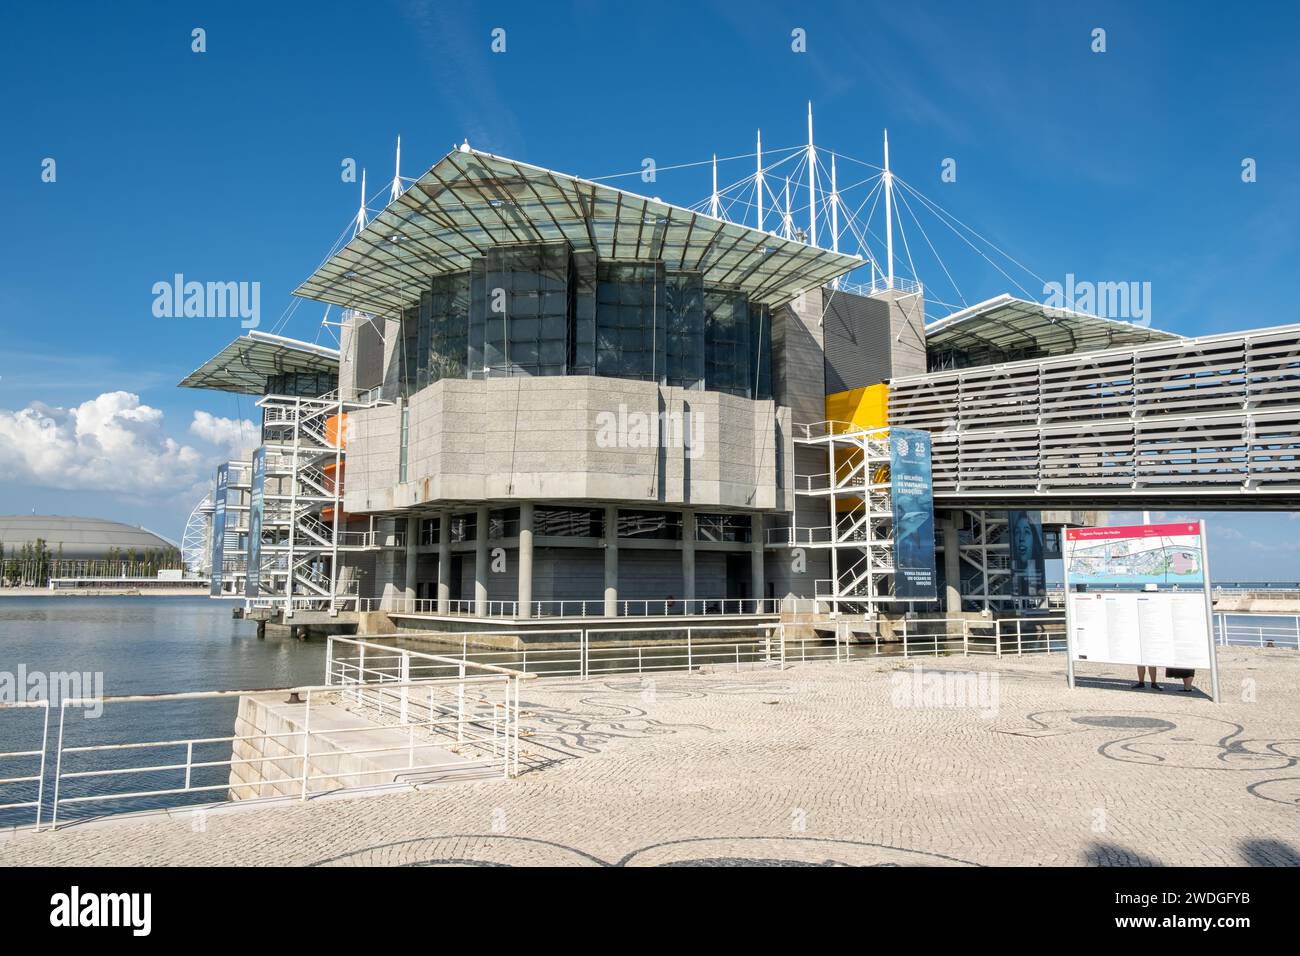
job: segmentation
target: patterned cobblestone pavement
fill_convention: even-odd
[[[0,864],[153,864],[434,865],[439,863],[613,865],[788,864],[939,865],[1295,865],[1300,863],[1300,656],[1293,651],[1228,649],[1221,654],[1222,705],[1200,693],[1135,691],[1128,668],[1096,669],[1097,678],[1071,692],[1064,684],[1064,656],[994,660],[962,658],[805,664],[776,669],[531,683],[524,690],[530,771],[516,780],[464,783],[420,790],[155,815],[74,825],[53,833],[0,834]]]

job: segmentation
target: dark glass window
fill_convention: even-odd
[[[598,261],[593,251],[572,252],[565,241],[492,247],[484,256],[471,261],[469,271],[432,277],[416,304],[402,312],[399,362],[404,392],[408,395],[443,378],[478,378],[503,375],[599,375],[726,392],[746,397],[771,398],[772,370],[770,313],[766,307],[750,306],[742,291],[704,287],[702,272],[666,272],[662,261]],[[336,381],[321,389],[313,382],[275,389],[282,393],[320,395],[335,387]]]
[[[487,306],[487,261],[483,258],[471,260],[470,279],[470,311],[467,335],[468,377],[474,379],[486,377],[487,372],[484,354],[485,329]]]
[[[489,511],[488,534],[488,539],[516,538],[519,534],[519,508],[514,508]]]
[[[329,372],[311,373],[299,373],[289,372],[268,376],[266,380],[266,394],[312,397],[318,397],[337,389],[337,375]]]
[[[597,260],[594,252],[576,252],[571,256],[569,273],[570,317],[568,375],[595,375],[596,356],[596,316]]]
[[[749,543],[751,539],[752,521],[749,515],[721,513],[696,513],[696,537],[697,541]]]
[[[551,536],[587,537],[599,538],[604,535],[604,509],[580,508],[536,507],[534,515],[535,534]]]
[[[564,375],[568,352],[569,302],[569,251],[567,243],[541,244],[498,247],[488,249],[481,277],[474,275],[476,287],[472,293],[472,311],[476,325],[482,315],[482,363],[487,375]]]
[[[429,385],[429,357],[432,326],[432,293],[426,290],[421,295],[418,310],[418,332],[416,349],[414,355],[416,390],[421,389]]]
[[[749,312],[747,298],[742,292],[719,289],[706,290],[704,298],[706,316],[705,339],[705,379],[707,389],[745,397],[751,397],[751,386]]]
[[[425,518],[420,521],[420,529],[419,545],[435,545],[439,543],[440,519],[436,518]]]
[[[450,520],[449,537],[452,543],[472,541],[476,539],[477,521],[476,513],[457,515],[452,516]]]
[[[750,366],[753,377],[753,397],[757,399],[770,399],[772,395],[772,365],[771,318],[769,309],[765,306],[750,305],[749,310],[750,332]]]
[[[665,283],[668,328],[667,341],[667,384],[688,388],[702,388],[705,380],[705,319],[703,278],[701,273],[668,273]]]
[[[430,383],[446,378],[464,378],[466,374],[470,276],[467,272],[434,277],[431,288],[431,318],[432,326],[429,340],[428,379]]]
[[[598,375],[654,381],[666,380],[665,348],[667,335],[667,318],[662,263],[620,262],[599,262],[597,270],[598,275],[595,309],[596,335],[595,372]]]
[[[682,536],[682,523],[680,513],[671,512],[620,510],[618,520],[618,537],[671,540],[680,540]]]

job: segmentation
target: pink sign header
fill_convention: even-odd
[[[1066,529],[1067,540],[1075,541],[1082,540],[1115,540],[1173,536],[1195,536],[1200,534],[1200,524],[1195,522],[1182,523]]]

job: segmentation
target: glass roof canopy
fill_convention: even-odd
[[[464,147],[447,154],[294,291],[298,296],[376,314],[395,314],[416,300],[432,275],[468,271],[470,262],[495,245],[566,240],[578,251],[595,251],[601,259],[662,260],[669,271],[703,271],[705,284],[738,288],[755,304],[779,305],[865,263],[863,259],[818,248],[609,187]]]
[[[1181,339],[1178,335],[1125,321],[1104,318],[1020,299],[1004,294],[949,315],[926,326],[926,345],[932,356],[937,352],[973,353],[1026,351],[1038,357],[1070,354],[1145,343]]]
[[[250,331],[247,335],[238,337],[179,383],[178,387],[200,388],[257,395],[265,395],[268,376],[290,373],[337,373],[339,366],[339,350],[268,333]]]

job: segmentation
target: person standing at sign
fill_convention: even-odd
[[[1166,677],[1171,680],[1176,679],[1182,679],[1183,685],[1182,692],[1190,692],[1192,689],[1192,681],[1195,675],[1195,669],[1172,668],[1166,667]]]
[[[1148,666],[1138,665],[1137,669],[1138,675],[1138,683],[1134,685],[1133,689],[1142,689],[1145,687],[1144,670],[1149,676],[1152,688],[1157,691],[1162,691],[1161,687],[1157,682],[1157,668],[1153,666]]]

